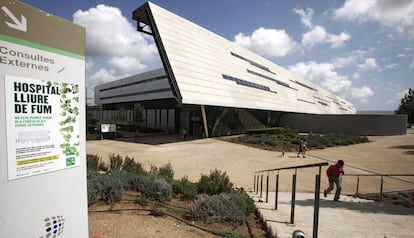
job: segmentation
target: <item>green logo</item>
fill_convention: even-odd
[[[74,155],[76,151],[75,147],[66,147],[65,151],[65,155],[68,156],[72,156]]]
[[[75,157],[66,157],[66,165],[67,167],[72,166],[76,165],[75,164]]]

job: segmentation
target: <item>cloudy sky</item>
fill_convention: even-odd
[[[296,1],[274,0],[199,0],[153,0],[154,3],[205,28],[257,53],[344,98],[354,104],[358,110],[394,110],[398,108],[400,100],[410,87],[414,89],[414,0],[300,0]],[[86,27],[87,37],[87,77],[88,97],[93,97],[93,87],[98,84],[161,67],[157,50],[151,38],[136,31],[136,24],[131,18],[132,12],[146,1],[84,0],[58,1],[42,0],[22,0],[26,3]]]

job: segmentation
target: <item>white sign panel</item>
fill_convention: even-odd
[[[17,76],[5,75],[7,141],[8,163],[8,170],[9,180],[77,166],[79,166],[79,89],[78,85],[28,78]]]
[[[101,131],[102,133],[111,132],[116,132],[116,124],[101,124]]]

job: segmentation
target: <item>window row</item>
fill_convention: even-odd
[[[291,89],[297,90],[297,89],[290,87],[290,85],[286,83],[273,78],[256,72],[251,70],[247,69],[247,72],[254,75],[259,76],[272,81],[275,82],[280,85],[287,87]]]
[[[302,99],[297,98],[299,99],[296,100],[303,102],[311,104],[316,104],[316,103]]]
[[[312,87],[298,81],[294,80],[289,80],[303,87],[307,88],[311,90],[318,91],[318,90]]]
[[[234,56],[247,62],[254,66],[264,70],[273,74],[276,74],[273,72],[267,67],[255,62],[240,55],[233,52],[230,52],[232,56]]]
[[[234,77],[228,75],[222,74],[223,79],[224,79],[236,82],[237,84],[253,88],[265,91],[277,93],[278,92],[272,91],[269,87],[259,84],[255,83],[245,80]]]
[[[114,95],[110,96],[102,97],[98,98],[101,100],[107,99],[120,98],[124,97],[135,96],[147,94],[152,94],[154,93],[167,92],[172,90],[169,88],[162,88],[164,89],[160,89],[150,90],[144,91],[131,93],[123,94]]]
[[[130,83],[121,84],[107,88],[101,89],[99,90],[100,92],[107,91],[114,89],[126,87],[130,86],[135,85],[146,83],[159,80],[167,79],[167,76],[163,75],[165,76],[159,76],[151,78],[146,79],[139,81],[130,82]]]

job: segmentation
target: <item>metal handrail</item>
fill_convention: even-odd
[[[266,181],[266,203],[268,202],[269,182],[269,173],[277,171],[276,177],[275,200],[275,210],[277,210],[278,201],[279,179],[279,170],[290,170],[294,169],[296,171],[292,176],[292,189],[291,208],[291,212],[290,223],[294,224],[295,207],[296,187],[296,178],[298,169],[315,167],[319,167],[319,171],[315,178],[314,206],[313,236],[313,238],[317,238],[318,234],[319,213],[320,193],[321,171],[321,167],[329,165],[329,162],[324,162],[320,163],[317,163],[285,167],[271,169],[255,171],[254,174],[254,192],[259,193],[259,175],[260,177],[260,197],[262,197],[263,185],[263,174],[267,172]]]
[[[321,163],[317,163],[301,165],[295,166],[285,167],[273,169],[263,170],[255,171],[255,173],[274,172],[272,171],[288,170],[293,169],[308,168],[313,167],[326,166],[330,163],[327,162],[323,162]]]
[[[414,174],[346,174],[343,176],[350,176],[357,177],[356,187],[356,191],[355,192],[354,197],[359,197],[359,185],[360,177],[376,176],[381,177],[380,188],[380,199],[381,203],[383,200],[383,196],[384,192],[383,191],[384,177],[410,177],[414,176]],[[398,179],[399,180],[407,183],[414,184],[414,182]],[[396,179],[398,178],[393,178]]]

